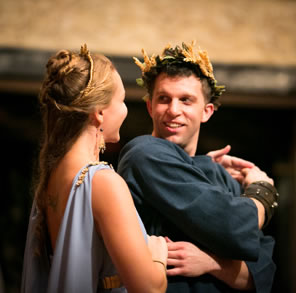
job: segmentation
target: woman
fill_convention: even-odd
[[[100,150],[104,151],[106,142],[114,143],[119,141],[119,129],[128,112],[124,103],[125,93],[121,78],[109,59],[101,55],[91,55],[84,44],[79,55],[65,50],[59,52],[48,60],[47,73],[39,97],[43,116],[44,132],[44,139],[39,158],[40,166],[39,178],[31,214],[26,245],[22,283],[22,292],[111,292],[165,292],[167,284],[165,269],[167,256],[167,246],[163,237],[147,236],[136,211],[128,188],[123,179],[105,163],[99,161]]]

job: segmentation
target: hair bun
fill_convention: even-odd
[[[61,50],[54,56],[49,60],[46,67],[47,67],[47,73],[49,77],[51,80],[58,79],[62,78],[73,70],[72,62],[74,55],[70,52],[66,50]]]

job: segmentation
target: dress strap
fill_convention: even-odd
[[[76,187],[80,186],[82,184],[85,177],[88,171],[90,166],[103,165],[108,165],[113,169],[112,165],[110,165],[106,162],[102,161],[96,161],[94,162],[90,162],[81,172],[76,183]]]

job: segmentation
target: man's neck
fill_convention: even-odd
[[[180,144],[178,144],[174,142],[171,142],[177,144],[179,146],[191,157],[195,156],[197,148],[198,140],[197,138],[197,141],[195,145],[188,145],[185,147],[184,147]],[[151,135],[155,137],[160,138],[167,140],[168,139],[162,138],[164,137],[160,137],[156,135],[155,136],[155,131],[153,131]]]

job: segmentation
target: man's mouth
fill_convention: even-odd
[[[177,123],[165,123],[165,124],[167,127],[175,129],[183,126],[183,124]]]

